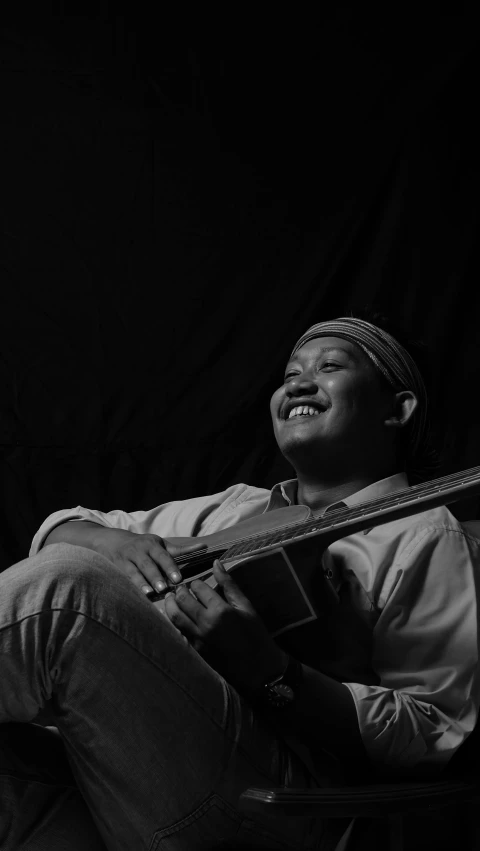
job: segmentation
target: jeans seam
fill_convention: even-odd
[[[165,838],[173,835],[197,821],[216,805],[228,815],[232,817],[233,821],[237,822],[238,830],[244,818],[239,813],[229,806],[224,801],[216,792],[212,792],[187,815],[165,828],[157,829],[154,833],[149,846],[149,851],[154,851],[160,841]]]
[[[213,792],[186,816],[169,826],[155,831],[148,847],[148,851],[156,851],[162,841],[179,833],[184,829],[192,825],[215,807],[227,815],[237,827],[236,834],[244,829],[251,835],[275,842],[278,847],[290,851],[298,851],[299,846],[290,842],[282,842],[281,838],[266,826],[256,822],[247,815],[239,812],[217,792]]]
[[[252,754],[244,748],[236,735],[231,733],[206,711],[205,706],[201,703],[175,679],[173,675],[165,671],[154,661],[114,629],[88,614],[73,609],[61,607],[55,607],[37,611],[29,614],[0,628],[0,632],[8,628],[18,625],[31,618],[56,612],[60,612],[64,614],[73,614],[82,617],[114,635],[145,660],[151,664],[179,688],[201,711],[222,734],[247,760],[269,783],[276,782],[262,767],[252,760]],[[229,685],[224,678],[217,674],[220,678],[224,692],[227,691],[227,699],[229,699]],[[281,741],[282,746],[290,750],[287,744],[275,730],[271,727],[272,733]],[[227,712],[223,714],[226,722]]]
[[[132,650],[150,663],[164,674],[170,681],[175,683],[185,694],[189,696],[206,715],[223,731],[223,728],[205,711],[205,707],[194,698],[174,677],[163,669],[154,661],[113,628],[103,623],[93,616],[73,609],[62,607],[54,607],[34,612],[29,614],[0,628],[0,633],[7,629],[16,626],[32,618],[43,615],[48,615],[57,612],[64,614],[74,614],[88,620],[111,633],[129,646]]]

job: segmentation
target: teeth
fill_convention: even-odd
[[[311,416],[318,415],[319,411],[310,406],[297,406],[291,410],[288,419],[290,419],[296,416],[307,416],[307,415]]]

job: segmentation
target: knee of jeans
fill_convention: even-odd
[[[32,568],[41,573],[43,578],[56,583],[60,580],[70,579],[77,585],[85,585],[103,583],[111,573],[119,574],[113,563],[95,551],[86,548],[64,543],[50,545],[35,556],[32,560]]]

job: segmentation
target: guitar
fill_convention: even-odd
[[[316,642],[332,631],[332,619],[341,602],[333,573],[322,568],[322,554],[327,547],[340,538],[444,504],[448,504],[480,493],[480,466],[471,469],[390,493],[376,499],[353,506],[335,508],[321,515],[302,505],[289,506],[263,514],[201,539],[208,547],[204,550],[175,558],[185,584],[198,577],[215,587],[212,571],[213,561],[218,557],[250,600],[272,635],[285,648],[303,661],[305,640],[308,636]],[[185,545],[197,538],[165,538],[166,543]],[[161,609],[165,592],[152,598]]]

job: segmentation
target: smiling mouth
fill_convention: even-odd
[[[292,420],[307,419],[317,416],[322,412],[320,410],[311,406],[297,406],[290,411],[288,417],[286,417],[286,421]]]

